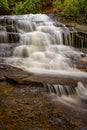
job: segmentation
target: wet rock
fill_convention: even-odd
[[[6,31],[9,32],[17,32],[17,30],[15,26],[9,25],[7,26],[6,27]]]
[[[4,77],[0,77],[0,82],[5,81],[6,81],[6,78]]]
[[[6,57],[12,56],[13,52],[14,45],[12,44],[13,45],[5,43],[1,43],[0,46],[0,57]],[[5,62],[0,62],[3,63]],[[0,58],[0,59],[1,59],[2,58]]]
[[[6,77],[5,82],[0,82],[0,129],[2,130],[6,129],[7,130],[11,129],[14,130],[16,129],[21,130],[64,130],[76,130],[80,129],[83,130],[87,128],[86,119],[86,113],[76,110],[67,107],[59,102],[55,100],[52,100],[52,97],[48,95],[46,91],[45,90],[44,86],[41,84],[34,82],[33,83],[29,81],[29,76],[33,76],[28,74],[26,77],[26,72],[23,71],[14,67],[4,64],[0,64],[0,76],[2,79],[4,75]],[[14,83],[10,83],[10,81],[14,82],[15,81],[19,80],[20,78],[20,81],[25,81],[25,83],[27,78],[29,84],[20,84]]]
[[[63,76],[61,73],[61,75],[59,74],[58,76],[54,76],[53,74],[53,76],[48,74],[49,75],[40,75],[32,73],[29,73],[22,70],[18,68],[11,66],[7,64],[1,64],[2,67],[3,65],[3,69],[1,69],[1,71],[5,76],[8,82],[10,81],[15,82],[18,84],[29,84],[33,83],[32,84],[34,83],[38,85],[41,85],[43,83],[58,84],[60,84],[65,85],[63,84],[70,85],[76,85],[78,81],[80,81],[84,83],[87,83],[87,77],[85,75],[81,76],[77,75],[71,76],[68,74],[66,77],[63,73]]]
[[[8,43],[8,36],[6,31],[0,31],[0,43]]]
[[[87,72],[87,58],[81,58],[83,59],[79,59],[76,64],[76,68],[78,68],[79,69]]]
[[[6,28],[4,26],[0,26],[0,31],[6,31]]]
[[[8,17],[4,17],[0,20],[0,24],[3,26],[14,25],[16,24],[16,20],[15,19],[11,19],[9,15]]]
[[[17,33],[8,33],[9,44],[10,43],[18,43],[20,39],[20,35]]]

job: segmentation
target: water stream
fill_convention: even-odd
[[[75,42],[73,38],[75,33],[76,33],[76,30],[72,28],[72,29],[67,28],[65,25],[59,22],[52,20],[51,18],[44,14],[30,14],[28,15],[8,16],[1,16],[0,19],[0,57],[5,59],[5,62],[13,66],[15,66],[24,70],[30,73],[36,74],[40,76],[40,75],[44,75],[50,77],[56,78],[60,76],[62,79],[66,77],[77,78],[77,86],[72,85],[70,86],[58,84],[44,84],[44,86],[48,88],[49,92],[57,94],[58,98],[60,95],[62,100],[69,100],[73,97],[75,98],[77,94],[78,96],[76,97],[80,97],[82,99],[86,100],[87,96],[87,84],[86,86],[87,80],[87,73],[79,70],[76,68],[76,64],[77,60],[83,58],[81,57],[85,57],[86,60],[87,58],[87,54],[85,54],[77,49],[73,47],[75,43],[73,42]],[[84,82],[85,81],[86,82],[82,83],[82,78]]]

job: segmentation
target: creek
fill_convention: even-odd
[[[87,72],[84,71],[80,69],[78,69],[77,65],[78,61],[82,60],[87,61],[87,55],[86,51],[85,53],[79,50],[82,49],[87,49],[87,43],[86,39],[87,39],[86,35],[82,36],[78,35],[78,34],[77,30],[73,27],[66,27],[66,25],[55,20],[52,20],[51,18],[44,14],[29,14],[29,15],[7,16],[0,16],[0,59],[4,59],[5,63],[15,67],[20,68],[30,74],[32,74],[42,78],[47,77],[51,80],[54,79],[59,80],[59,84],[54,81],[53,83],[45,83],[43,82],[44,87],[52,94],[56,94],[58,99],[59,101],[59,98],[61,102],[72,106],[76,105],[83,110],[86,111],[87,97]],[[86,68],[87,63],[86,61],[85,68]],[[72,84],[68,83],[73,81]]]

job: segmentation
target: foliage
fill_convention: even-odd
[[[57,9],[62,9],[60,10],[65,12],[64,13],[68,16],[79,16],[80,14],[83,15],[81,14],[86,13],[87,9],[87,0],[53,0],[53,5],[57,7]]]
[[[62,2],[61,0],[53,0],[53,6],[55,6],[58,10],[62,10],[63,9]]]
[[[79,10],[80,14],[85,16],[87,20],[87,0],[78,0],[79,2]]]
[[[53,6],[55,6],[58,10],[62,10],[64,7],[63,8],[64,0],[53,0]]]
[[[66,15],[71,16],[79,16],[79,7],[78,9],[79,4],[78,0],[65,0],[64,5],[65,9],[64,7],[64,13],[65,11]]]
[[[8,0],[8,4],[10,8],[11,7],[15,5],[15,0]]]
[[[17,14],[21,14],[34,13],[40,12],[41,10],[40,0],[25,0],[24,2],[20,1],[16,3],[16,5],[14,9],[14,13]]]
[[[9,10],[9,8],[8,1],[6,0],[0,0],[0,10],[2,8],[8,10]]]

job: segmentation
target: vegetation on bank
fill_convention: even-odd
[[[22,14],[37,13],[43,13],[47,10],[46,9],[50,8],[51,13],[52,12],[55,11],[56,13],[60,13],[61,15],[69,18],[69,17],[73,19],[74,20],[78,21],[81,20],[85,22],[86,24],[87,22],[87,0],[48,0],[50,1],[46,0],[0,0],[0,14]]]
[[[56,8],[56,12],[57,10],[61,12],[61,14],[69,18],[69,16],[72,20],[79,21],[83,21],[81,22],[85,21],[83,22],[87,23],[87,0],[53,0],[53,4]]]

